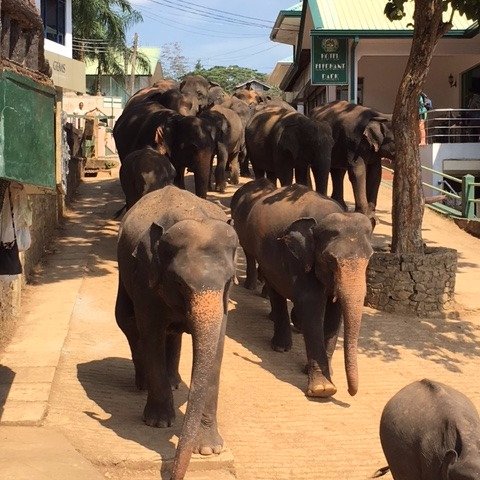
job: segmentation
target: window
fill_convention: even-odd
[[[41,13],[44,26],[45,38],[46,38],[60,44],[65,45],[66,2],[66,0],[41,0]]]

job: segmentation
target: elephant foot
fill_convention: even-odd
[[[240,180],[239,179],[239,174],[237,173],[232,173],[230,177],[230,183],[233,185],[238,185]]]
[[[216,422],[212,422],[202,419],[199,431],[193,449],[193,453],[208,456],[206,455],[220,454],[223,449],[224,444],[223,439],[218,432]]]
[[[287,352],[291,350],[292,346],[292,339],[290,338],[282,338],[274,336],[271,341],[271,346],[274,351],[279,352]]]
[[[226,187],[226,182],[219,182],[216,186],[215,190],[220,193],[225,193]]]
[[[337,391],[335,385],[324,376],[319,366],[316,364],[314,365],[310,364],[307,366],[308,370],[308,384],[307,388],[306,395],[310,397],[327,398],[333,396]]]
[[[179,387],[182,381],[180,374],[177,372],[173,373],[172,373],[168,375],[169,380],[172,390],[177,390]]]
[[[252,291],[256,290],[257,284],[257,280],[255,279],[249,279],[248,276],[245,280],[244,284],[244,288],[245,288]]]
[[[175,418],[175,414],[173,406],[173,398],[170,399],[163,402],[155,401],[148,399],[142,417],[146,425],[158,428],[166,428],[171,427]]]
[[[268,288],[266,284],[264,284],[263,288],[262,286],[261,296],[264,298],[268,298]]]

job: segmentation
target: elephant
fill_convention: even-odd
[[[124,159],[121,165],[119,173],[120,181],[126,200],[126,210],[129,210],[141,197],[150,192],[164,187],[169,184],[172,184],[176,176],[176,171],[168,158],[149,146],[132,152]]]
[[[199,118],[203,119],[209,125],[215,145],[215,153],[217,156],[217,164],[215,170],[215,189],[220,192],[224,193],[226,186],[226,169],[229,169],[231,173],[231,182],[238,185],[239,179],[239,161],[245,156],[245,144],[244,129],[240,117],[232,110],[219,105],[216,105],[211,108],[199,114]]]
[[[166,109],[155,102],[146,102],[134,106],[124,111],[115,125],[113,133],[121,162],[131,152],[149,146],[168,156],[176,171],[175,185],[181,188],[185,188],[184,177],[186,167],[194,173],[195,191],[198,196],[206,199],[210,178],[211,162],[215,150],[215,146],[209,124],[202,118],[191,116],[183,116],[171,110]]]
[[[225,99],[221,106],[228,108],[234,111],[240,118],[242,122],[244,129],[255,112],[253,106],[250,106],[244,101],[236,97],[232,96],[229,98]]]
[[[200,75],[187,75],[180,84],[180,89],[182,93],[192,96],[197,98],[200,112],[201,111],[214,104],[209,103],[209,97],[210,89],[215,87],[219,87],[219,83],[211,82]]]
[[[276,351],[289,351],[292,345],[292,335],[287,307],[287,299],[292,300],[295,309],[296,325],[301,325],[306,347],[308,382],[306,394],[312,397],[330,397],[336,393],[336,388],[332,382],[331,360],[336,344],[342,316],[344,320],[344,337],[345,365],[349,393],[354,396],[358,391],[357,345],[366,290],[366,268],[373,251],[371,244],[372,227],[369,219],[361,213],[347,212],[335,201],[316,192],[303,185],[296,184],[272,190],[265,179],[257,179],[242,186],[232,197],[232,221],[247,259],[247,271],[250,275],[254,270],[254,260],[258,261],[262,276],[266,283],[272,311],[270,316],[274,322],[274,334],[270,345]]]
[[[272,98],[263,92],[259,92],[252,87],[250,82],[246,84],[245,88],[241,89],[237,89],[233,94],[233,96],[240,99],[244,101],[249,105],[257,105]]]
[[[158,94],[161,94],[171,89],[178,89],[179,83],[172,79],[164,79],[155,83],[150,87],[146,87],[141,89],[134,94],[126,103],[125,108],[149,99],[149,98]]]
[[[116,321],[128,340],[135,369],[135,382],[138,389],[147,388],[148,393],[143,415],[144,422],[150,426],[164,428],[171,426],[175,416],[172,391],[182,382],[178,371],[182,333],[191,333],[193,342],[193,364],[188,402],[174,462],[172,480],[183,480],[192,452],[207,455],[220,452],[223,447],[223,440],[218,431],[217,414],[219,379],[223,351],[230,287],[235,274],[235,258],[238,241],[235,231],[227,222],[227,216],[219,206],[199,198],[187,191],[169,185],[145,195],[127,212],[120,227],[117,250],[119,274],[119,283],[115,309]]]
[[[221,105],[229,96],[223,89],[221,86],[213,86],[209,88],[208,93],[208,105],[214,106],[215,105]]]
[[[273,106],[264,109],[255,114],[247,126],[245,136],[248,157],[252,165],[256,179],[265,175],[274,182],[278,178],[282,186],[290,185],[293,181],[293,173],[295,169],[296,182],[305,185],[310,185],[309,167],[312,168],[316,189],[319,193],[326,194],[333,142],[330,126],[325,122],[316,122],[296,111]]]
[[[375,210],[382,173],[381,158],[395,159],[395,143],[392,127],[391,115],[380,113],[373,109],[343,101],[336,101],[313,109],[309,117],[316,121],[328,122],[331,126],[334,143],[330,170],[333,188],[332,197],[344,205],[343,184],[344,175],[347,171],[352,185],[355,201],[355,210],[367,214]]]
[[[478,480],[480,476],[480,418],[474,405],[463,393],[439,382],[424,379],[405,386],[388,401],[382,413],[380,424],[380,439],[389,467],[381,469],[375,476],[381,476],[390,470],[394,480]]]

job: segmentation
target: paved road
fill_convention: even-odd
[[[237,286],[233,288],[221,382],[219,422],[228,450],[213,460],[194,459],[188,479],[227,480],[233,467],[239,480],[331,479],[364,480],[385,463],[378,438],[379,419],[384,404],[401,387],[414,380],[425,377],[443,381],[463,391],[480,407],[480,386],[474,380],[479,367],[480,299],[475,289],[480,279],[480,241],[462,232],[451,222],[427,211],[424,226],[426,242],[458,247],[460,254],[459,274],[457,279],[458,309],[442,318],[431,319],[408,318],[365,309],[359,349],[360,389],[356,398],[347,394],[341,350],[334,357],[335,382],[339,391],[333,400],[322,401],[305,398],[306,377],[300,372],[305,358],[302,336],[296,335],[291,353],[275,353],[268,348],[273,326],[267,317],[268,301]],[[64,437],[79,457],[63,474],[32,478],[73,478],[74,463],[78,466],[78,478],[85,478],[85,463],[93,469],[89,478],[136,479],[148,480],[159,477],[160,459],[171,459],[185,406],[187,388],[184,383],[176,394],[177,422],[171,429],[159,430],[144,426],[140,418],[146,395],[133,389],[133,372],[126,340],[116,326],[113,313],[117,282],[115,248],[118,223],[111,218],[121,204],[121,193],[116,178],[101,177],[87,180],[81,186],[75,208],[36,279],[36,285],[30,286],[24,304],[22,320],[17,334],[0,359],[0,390],[6,398],[0,428],[0,447],[13,448],[15,424],[38,424],[36,434],[47,432]],[[382,188],[379,205],[381,223],[375,234],[375,243],[389,242],[390,190]],[[184,382],[188,382],[191,362],[190,342],[185,341],[181,370]],[[226,194],[215,198],[227,206],[233,187]],[[0,452],[0,466],[10,462]],[[241,259],[238,274],[241,280],[244,272]]]

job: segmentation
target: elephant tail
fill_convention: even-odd
[[[390,471],[390,467],[388,466],[384,467],[383,467],[376,471],[371,478],[378,478],[385,475],[386,474]]]

